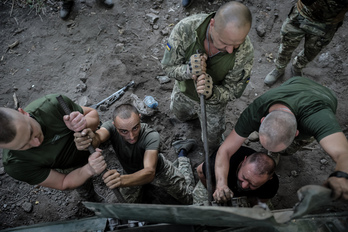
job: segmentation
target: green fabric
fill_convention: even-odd
[[[77,150],[74,142],[73,132],[67,128],[63,120],[64,112],[56,99],[57,94],[51,94],[36,100],[29,104],[24,110],[32,115],[40,125],[44,136],[43,142],[39,147],[35,147],[24,151],[15,151],[4,149],[3,152],[3,163],[6,173],[18,180],[26,182],[33,185],[43,182],[48,176],[51,169],[63,169],[81,166],[88,162],[89,153],[80,151]],[[72,111],[78,111],[83,114],[83,109],[68,98],[64,96],[62,96]]]
[[[145,123],[141,123],[141,129],[138,140],[135,144],[130,144],[124,140],[122,136],[118,133],[111,120],[106,122],[101,125],[108,130],[110,134],[110,139],[111,143],[120,162],[126,173],[131,174],[140,170],[144,168],[143,162],[144,156],[146,150],[159,150],[160,140],[159,133],[152,129]],[[157,164],[156,173],[160,171],[163,167],[163,161],[161,156],[158,156],[158,160]]]
[[[237,134],[243,137],[248,137],[251,132],[259,130],[261,118],[266,116],[270,107],[276,103],[281,103],[286,105],[289,107],[296,117],[298,126],[299,134],[295,139],[306,139],[313,135],[318,142],[323,138],[334,133],[342,131],[336,118],[335,115],[337,107],[337,100],[333,92],[329,89],[305,77],[293,77],[278,87],[270,90],[258,98],[245,109],[236,123],[235,130]]]
[[[183,19],[175,26],[169,38],[162,62],[162,66],[167,75],[179,82],[180,90],[188,97],[196,101],[200,101],[194,85],[191,75],[187,75],[187,69],[190,57],[193,54],[205,52],[204,45],[204,41],[208,24],[215,13],[209,14],[198,14]],[[225,104],[229,101],[241,96],[250,78],[250,74],[253,62],[253,47],[247,35],[245,42],[231,54],[225,53],[220,53],[210,58],[207,63],[207,72],[212,78],[214,84],[212,97],[207,100],[207,104]]]

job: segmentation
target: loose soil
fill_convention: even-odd
[[[15,98],[21,107],[42,96],[53,93],[65,94],[79,104],[88,106],[98,102],[134,80],[135,86],[127,91],[118,102],[130,101],[132,93],[142,99],[147,95],[153,96],[159,103],[158,108],[150,112],[153,116],[145,116],[141,119],[156,129],[161,135],[161,152],[169,159],[174,161],[176,156],[171,144],[173,140],[191,138],[200,142],[198,148],[190,154],[192,167],[196,168],[203,160],[204,149],[200,137],[201,128],[198,121],[182,122],[176,120],[169,109],[171,91],[175,81],[160,83],[157,77],[165,75],[160,65],[167,39],[172,28],[178,21],[192,14],[215,11],[226,1],[216,0],[211,2],[207,0],[195,1],[189,9],[183,9],[179,0],[134,0],[128,1],[114,0],[115,6],[111,9],[106,9],[94,0],[76,0],[74,9],[68,20],[64,21],[59,18],[59,2],[49,1],[42,8],[19,5],[20,1],[3,0],[0,4],[0,106],[15,108]],[[0,161],[0,229],[47,222],[77,219],[95,215],[84,207],[78,195],[73,190],[64,192],[27,184],[15,180],[5,174]],[[240,114],[254,99],[270,89],[263,82],[265,75],[274,68],[273,61],[277,53],[280,39],[280,28],[295,1],[247,0],[243,1],[250,9],[253,15],[253,25],[249,34],[255,49],[254,64],[250,82],[242,97],[229,104],[226,111],[227,118],[225,135],[229,134]],[[310,184],[322,184],[329,174],[334,170],[335,164],[315,141],[314,143],[294,155],[281,158],[277,171],[280,179],[280,187],[278,193],[272,200],[275,209],[291,209],[298,201],[296,191],[302,186]],[[339,101],[337,116],[344,133],[348,134],[348,108],[346,103],[348,99],[348,83],[347,46],[348,24],[344,24],[338,31],[333,40],[304,71],[304,75],[332,89],[337,95]],[[146,200],[151,203],[176,203],[159,190],[150,187]],[[320,212],[333,212],[347,209],[347,204],[341,202],[323,208]],[[110,192],[100,179],[95,179],[96,190],[105,198]],[[104,146],[109,165],[119,167],[110,146]],[[102,121],[110,119],[114,104],[107,109],[98,110]],[[274,86],[278,86],[290,77],[290,64],[285,75]],[[260,143],[248,141],[247,145],[255,149],[261,149]]]

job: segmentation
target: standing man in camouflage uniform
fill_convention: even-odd
[[[123,104],[116,108],[113,115],[113,119],[104,123],[94,134],[91,129],[87,132],[90,139],[80,133],[75,133],[75,141],[79,150],[84,150],[92,143],[94,147],[98,147],[102,143],[110,139],[112,145],[123,168],[126,173],[122,174],[115,169],[107,171],[103,176],[103,180],[110,189],[120,187],[120,191],[128,203],[138,203],[142,202],[142,186],[149,183],[162,188],[179,201],[184,204],[192,204],[193,200],[192,195],[194,184],[194,179],[192,169],[190,163],[190,159],[186,157],[187,153],[194,147],[196,142],[193,139],[176,141],[172,144],[178,154],[178,158],[173,164],[169,161],[165,159],[163,155],[159,153],[160,138],[158,132],[152,129],[146,124],[140,122],[140,115],[135,107],[129,104]]]
[[[284,74],[286,66],[290,61],[293,52],[298,46],[302,39],[305,37],[304,48],[293,60],[291,71],[293,76],[302,76],[302,69],[311,61],[315,58],[324,47],[330,43],[334,35],[343,22],[345,13],[348,11],[348,0],[298,0],[297,4],[291,10],[281,29],[281,41],[278,53],[278,57],[275,62],[275,68],[266,77],[264,81],[265,84],[271,86]]]
[[[241,3],[232,1],[227,3],[220,7],[216,13],[209,14],[199,14],[188,17],[180,21],[173,29],[168,41],[162,62],[162,67],[169,77],[175,79],[175,83],[171,97],[171,103],[170,107],[172,111],[179,120],[184,121],[191,120],[201,116],[199,101],[199,94],[204,94],[206,98],[206,111],[207,119],[208,141],[210,148],[214,150],[219,145],[222,140],[222,135],[225,129],[225,109],[228,102],[240,97],[249,81],[253,60],[253,47],[248,36],[252,21],[251,11]],[[194,70],[199,70],[198,75]],[[207,80],[212,81],[209,84]]]

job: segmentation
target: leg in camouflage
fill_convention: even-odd
[[[143,190],[142,186],[133,186],[131,187],[124,187],[120,188],[120,191],[127,203],[141,203],[142,200]]]
[[[225,113],[226,105],[224,104],[214,105],[206,104],[207,131],[208,133],[208,144],[211,151],[215,150],[219,146],[222,141],[222,135],[225,130]],[[201,110],[200,103],[193,100],[181,93],[176,81],[173,90],[171,97],[171,103],[170,108],[177,118],[182,121],[186,121],[194,119],[199,117],[202,126],[201,114]],[[203,141],[203,134],[202,139]]]
[[[281,29],[281,43],[279,49],[278,59],[276,61],[276,67],[280,69],[285,68],[289,62],[291,58],[292,52],[296,49],[303,38],[305,38],[304,49],[296,56],[294,60],[293,65],[295,69],[300,70],[304,68],[308,63],[314,59],[325,46],[329,44],[338,28],[338,24],[329,26],[324,23],[318,23],[310,21],[301,16],[296,7],[295,7],[289,15],[283,25]]]
[[[294,140],[290,146],[284,150],[280,152],[269,152],[268,155],[269,155],[275,160],[276,164],[277,165],[278,165],[280,158],[280,156],[284,156],[291,155],[295,153],[303,147],[310,144],[311,143],[315,140],[314,137],[310,137],[310,138],[302,140]]]
[[[193,174],[189,158],[185,157],[179,157],[175,163],[175,165],[168,160],[164,158],[162,154],[158,154],[163,157],[164,162],[164,166],[163,171],[157,174],[154,180],[151,184],[162,188],[168,192],[172,196],[182,203],[185,204],[192,204],[193,200],[192,199],[192,195],[194,180]],[[177,165],[177,167],[174,166]]]
[[[208,201],[208,194],[207,190],[201,181],[199,179],[199,181],[195,187],[193,191],[193,204],[196,205],[200,205],[204,204],[204,202]]]

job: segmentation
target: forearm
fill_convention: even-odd
[[[150,183],[151,182],[152,182],[155,177],[155,171],[148,170],[144,169],[141,170],[132,174],[122,175],[120,176],[121,180],[121,187],[138,186]]]
[[[62,190],[74,189],[80,186],[86,182],[87,180],[93,176],[93,173],[90,168],[89,164],[87,164],[82,167],[77,169],[76,169],[65,176],[62,183]]]
[[[96,131],[100,122],[98,112],[95,110],[91,110],[93,111],[88,112],[85,116],[87,124],[87,128],[91,128],[93,130],[91,131]]]
[[[171,65],[173,66],[166,65],[162,65],[162,67],[168,77],[175,80],[182,81],[192,79],[192,75],[187,73],[187,64],[178,64],[176,65]]]
[[[337,159],[336,164],[337,164],[335,170],[336,171],[342,171],[348,173],[348,153],[343,154],[339,155],[336,159]]]
[[[219,188],[223,186],[227,186],[228,185],[228,181],[229,163],[229,159],[226,154],[222,154],[218,152],[217,156],[216,154],[215,167],[216,186],[216,188]]]

